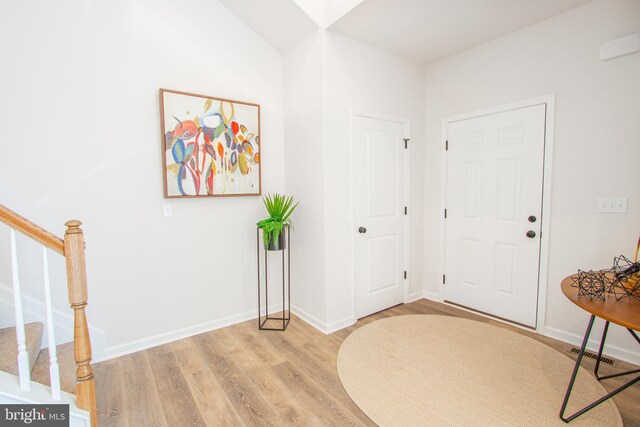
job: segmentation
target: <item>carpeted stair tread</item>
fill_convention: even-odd
[[[0,370],[7,372],[14,375],[18,375],[17,360],[17,351],[16,327],[9,327],[0,330]],[[33,369],[40,352],[44,327],[42,323],[38,322],[25,324],[26,347],[29,354],[29,360],[30,368]]]
[[[61,389],[67,393],[75,394],[76,380],[76,366],[74,356],[73,342],[57,345],[57,359],[59,366]],[[48,348],[42,350],[32,371],[32,380],[50,387],[49,362]]]

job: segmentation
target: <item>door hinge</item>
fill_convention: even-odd
[[[408,147],[408,145],[409,139],[404,139],[405,149],[409,148]]]
[[[443,275],[442,278],[442,283],[445,284],[446,284],[446,275]]]
[[[404,215],[407,215],[407,206],[405,206],[404,209]]]
[[[447,139],[445,145],[445,150],[448,151],[449,143]]]
[[[444,212],[444,217],[446,220],[447,216],[447,210],[445,207]]]
[[[407,277],[407,273],[408,272],[404,271],[404,279],[408,278]]]

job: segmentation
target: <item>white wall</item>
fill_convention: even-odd
[[[296,310],[325,331],[354,320],[351,189],[351,110],[356,109],[405,117],[412,121],[409,296],[434,295],[438,290],[438,260],[441,118],[451,115],[550,93],[556,93],[556,136],[554,156],[547,332],[571,341],[583,333],[585,315],[566,301],[557,288],[561,278],[581,268],[606,266],[614,255],[631,252],[639,219],[636,161],[640,150],[640,56],[636,54],[602,63],[597,57],[601,42],[639,30],[640,3],[633,0],[599,0],[578,9],[429,66],[425,75],[422,67],[375,48],[329,32],[319,31],[282,57],[215,0],[118,0],[106,3],[76,0],[60,4],[43,1],[14,2],[0,14],[0,53],[5,61],[0,73],[0,128],[6,129],[0,159],[0,201],[62,236],[64,221],[74,216],[86,224],[91,324],[107,333],[107,357],[253,316],[255,309],[255,222],[265,215],[259,197],[171,200],[175,217],[162,219],[162,175],[157,88],[166,87],[262,104],[263,192],[285,191],[302,202],[293,218],[298,228],[292,237],[292,293]],[[628,195],[629,215],[595,214],[596,196]],[[28,256],[22,265],[28,294],[40,273],[30,262],[38,253],[21,240]],[[54,306],[66,311],[64,281],[58,281]],[[613,344],[630,349],[630,339],[615,332]],[[8,264],[0,264],[0,284],[9,283]],[[53,269],[61,274],[63,265],[58,258]],[[6,243],[6,229],[0,235]]]
[[[633,256],[640,223],[640,191],[638,187],[640,148],[640,57],[637,53],[605,62],[599,60],[599,49],[602,42],[640,30],[640,3],[636,0],[599,0],[546,21],[428,66],[426,70],[426,124],[425,191],[425,243],[424,262],[425,288],[428,293],[437,293],[440,285],[438,274],[441,119],[448,116],[548,94],[556,94],[555,134],[552,177],[549,269],[547,282],[546,333],[575,343],[584,333],[587,315],[568,301],[562,294],[559,285],[562,278],[581,269],[610,267],[613,256],[621,254]],[[625,215],[596,213],[596,199],[600,196],[629,196],[629,212]],[[619,356],[638,361],[637,346],[627,332],[613,327],[611,344],[619,347],[616,351]]]
[[[410,266],[408,273],[408,293],[413,300],[422,296],[423,198],[424,120],[424,67],[368,45],[331,32],[325,32],[325,38],[324,131],[325,187],[327,315],[328,329],[332,330],[353,322],[355,318],[354,284],[354,239],[357,225],[353,223],[353,211],[352,167],[354,160],[353,145],[353,111],[362,111],[406,118],[410,121],[411,129],[410,156],[410,222],[409,226]]]
[[[413,299],[421,297],[423,284],[421,267],[423,226],[423,173],[424,83],[423,67],[367,45],[320,29],[316,34],[285,55],[285,100],[287,192],[296,195],[302,203],[294,216],[297,227],[294,238],[298,248],[293,251],[293,303],[298,314],[324,331],[336,330],[355,322],[353,238],[354,234],[352,192],[352,119],[354,110],[404,117],[410,120],[412,129],[411,158],[410,249],[409,293]]]
[[[284,57],[285,95],[286,182],[287,194],[293,195],[300,203],[292,217],[296,229],[292,235],[292,263],[291,267],[292,281],[292,303],[297,314],[318,328],[323,329],[326,321],[325,257],[325,236],[324,179],[325,170],[322,153],[323,139],[323,118],[322,114],[323,92],[322,68],[323,64],[322,41],[319,33],[317,32],[290,50]]]
[[[293,217],[297,227],[292,237],[292,287],[294,308],[305,319],[324,330],[354,321],[351,182],[351,113],[355,109],[407,117],[412,125],[411,249],[410,292],[415,298],[421,294],[422,211],[423,67],[366,45],[321,30],[282,57],[216,1],[141,0],[132,2],[122,0],[104,4],[78,1],[55,6],[39,1],[39,13],[29,14],[30,3],[15,4],[1,16],[1,39],[15,41],[0,45],[1,53],[17,65],[1,70],[0,124],[7,128],[23,129],[4,141],[5,154],[0,159],[0,178],[14,185],[2,187],[2,202],[61,236],[65,219],[79,218],[85,223],[89,282],[89,318],[92,326],[106,331],[106,350],[97,352],[96,359],[117,355],[254,316],[255,306],[255,222],[264,215],[261,201],[255,197],[184,200],[163,200],[158,98],[158,88],[162,87],[260,103],[262,107],[263,192],[283,191],[286,173],[286,191],[302,203]],[[22,245],[26,294],[38,298],[38,251],[25,240]],[[58,274],[54,306],[66,311],[62,260],[58,258],[55,269]],[[172,204],[174,218],[162,219],[162,203]],[[0,283],[9,284],[9,265],[1,265]],[[287,146],[284,150],[285,119]]]
[[[281,56],[215,0],[137,0],[48,2],[43,0],[5,3],[0,19],[0,56],[4,57],[0,75],[0,127],[9,131],[2,137],[0,163],[0,202],[62,236],[64,220],[75,217],[83,221],[87,244],[90,324],[106,330],[108,354],[129,351],[196,331],[254,316],[256,304],[255,222],[266,215],[259,197],[213,198],[169,201],[173,208],[173,218],[162,218],[162,175],[158,88],[163,87],[258,103],[262,105],[263,192],[284,191],[283,69]],[[56,288],[56,308],[66,309],[66,291],[61,281]],[[4,264],[0,281],[6,281],[8,273]]]

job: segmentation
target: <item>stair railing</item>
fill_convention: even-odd
[[[20,385],[23,390],[30,390],[30,378],[29,357],[26,346],[26,341],[20,284],[16,238],[16,232],[26,235],[43,246],[43,258],[47,335],[49,347],[49,361],[52,397],[57,400],[61,397],[59,370],[57,359],[52,308],[47,249],[62,255],[65,259],[69,302],[74,313],[74,357],[77,368],[76,375],[76,398],[78,407],[90,413],[92,427],[97,427],[97,418],[94,376],[91,364],[91,344],[85,309],[88,302],[85,254],[85,243],[80,221],[74,220],[67,221],[64,240],[38,226],[2,205],[0,205],[0,221],[11,228],[11,259],[18,352],[17,359]]]

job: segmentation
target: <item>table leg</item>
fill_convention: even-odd
[[[607,327],[609,323],[608,321],[605,326],[605,330],[603,336],[603,340],[601,343],[597,361],[596,362],[596,366],[594,372],[596,377],[599,381],[607,379],[612,378],[623,376],[636,373],[640,373],[640,369],[637,369],[603,376],[599,376],[598,372],[599,364],[603,349],[606,336]],[[633,330],[627,329],[630,333],[636,340],[640,345],[640,339]],[[634,379],[630,385],[638,381],[638,379]],[[625,388],[629,386],[625,384],[626,385],[621,386]]]
[[[578,411],[572,415],[565,418],[564,415],[584,353],[593,325],[596,316],[592,315],[589,322],[585,335],[564,399],[560,413],[560,418],[567,423],[602,403],[632,385],[640,381],[640,376],[637,377],[602,397],[589,405]],[[599,377],[598,371],[609,325],[608,320],[605,325],[602,338],[594,371],[596,377],[599,381],[604,379],[616,377],[640,372],[640,369]],[[640,340],[634,332],[629,329],[629,331],[640,344]]]
[[[610,322],[606,321],[604,328],[602,337],[598,353],[594,370],[595,377],[600,381],[602,379],[599,375],[598,373],[602,355],[603,351]]]
[[[560,413],[560,417],[564,422],[568,422],[578,416],[582,414],[584,410],[569,417],[565,418],[564,415],[566,408],[577,374],[579,370],[582,359],[595,319],[596,315],[591,315],[583,341],[568,387],[564,398]]]

